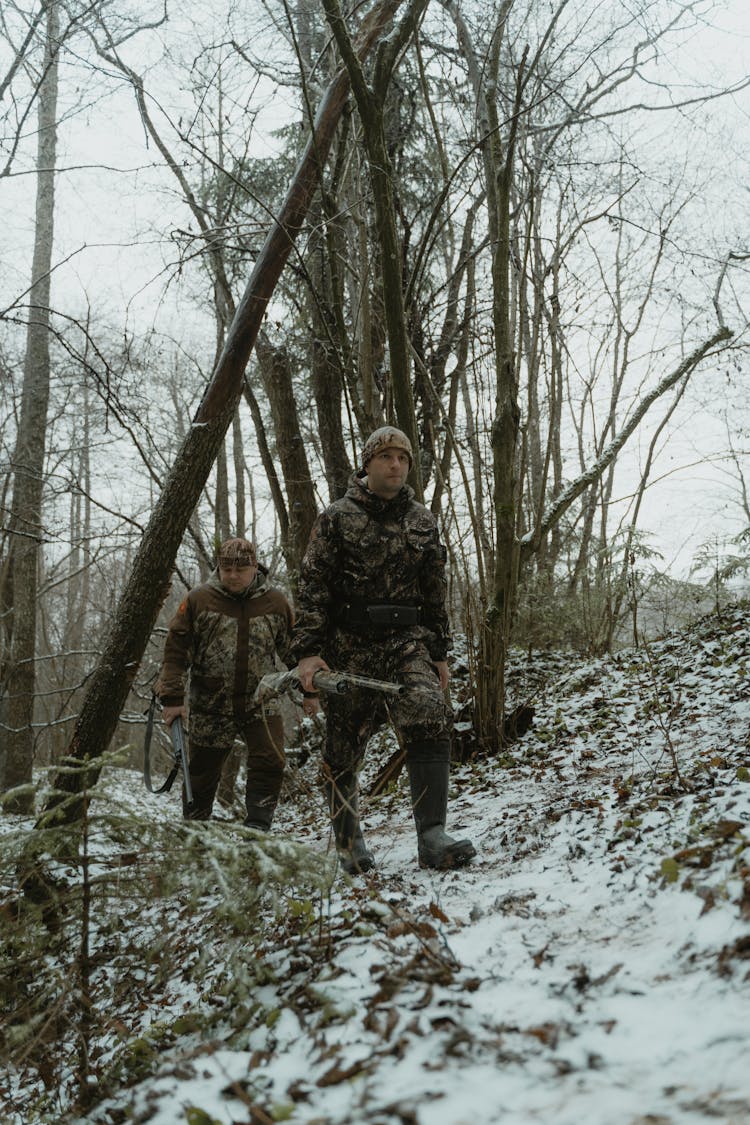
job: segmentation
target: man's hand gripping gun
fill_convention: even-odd
[[[149,713],[144,751],[144,782],[149,792],[157,794],[168,792],[171,788],[177,775],[181,772],[184,781],[186,805],[190,808],[194,803],[182,720],[179,715],[173,720],[169,728],[172,745],[173,759],[173,766],[165,782],[159,788],[154,788],[151,777],[150,762],[150,747],[153,725],[153,714],[154,704]]]
[[[316,690],[328,694],[344,694],[353,689],[364,689],[382,694],[398,696],[405,692],[405,685],[349,673],[330,671],[321,668],[313,675],[313,684]],[[268,674],[261,679],[257,688],[255,698],[258,703],[281,694],[302,692],[302,686],[295,669],[291,671]]]

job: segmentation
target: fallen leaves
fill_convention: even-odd
[[[367,1071],[371,1066],[374,1060],[358,1060],[347,1067],[343,1067],[336,1063],[317,1080],[316,1085],[321,1088],[337,1085],[354,1078]]]
[[[732,963],[737,960],[750,960],[750,935],[745,935],[738,938],[732,943],[723,947],[718,956],[718,970],[720,975],[725,976],[733,975],[733,967]],[[750,973],[745,974],[746,978],[750,975]]]

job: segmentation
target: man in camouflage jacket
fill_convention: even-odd
[[[393,427],[383,427],[372,434],[364,447],[361,471],[352,477],[347,493],[324,511],[314,527],[302,566],[298,600],[299,616],[294,632],[292,654],[299,662],[298,673],[308,698],[314,692],[313,677],[316,669],[329,668],[404,683],[408,691],[386,705],[382,697],[356,690],[343,696],[329,696],[326,703],[327,721],[324,769],[334,831],[341,863],[349,873],[369,870],[375,862],[364,842],[359,821],[357,776],[369,737],[390,718],[404,740],[421,864],[440,868],[464,865],[476,852],[468,840],[454,840],[445,833],[450,753],[450,714],[444,694],[448,681],[447,653],[450,641],[446,608],[445,549],[440,541],[436,521],[405,484],[413,456],[408,436]]]
[[[237,736],[245,742],[248,752],[246,796],[247,826],[269,830],[279,795],[285,763],[283,724],[276,700],[265,702],[261,711],[252,699],[261,676],[276,669],[288,656],[293,620],[291,607],[282,593],[267,584],[265,570],[258,566],[254,547],[247,539],[235,538],[221,544],[217,569],[205,583],[190,590],[170,623],[157,693],[161,699],[164,719],[169,726],[177,715],[185,716],[185,679],[189,672],[189,765],[194,801],[192,809],[183,808],[188,819],[209,820],[223,766]]]

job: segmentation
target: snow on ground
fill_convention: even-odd
[[[386,1125],[648,1123],[750,1122],[750,754],[750,636],[745,605],[641,651],[586,662],[559,655],[540,657],[513,672],[519,698],[534,697],[535,725],[511,750],[512,761],[481,760],[454,769],[448,830],[473,838],[480,854],[469,869],[442,874],[419,869],[404,777],[384,796],[363,802],[366,837],[379,862],[375,875],[350,882],[340,877],[313,910],[306,903],[297,932],[269,923],[263,949],[275,976],[255,996],[261,1007],[245,1027],[186,1035],[162,1055],[155,1073],[97,1106],[86,1121],[200,1125],[288,1121],[324,1125],[364,1122]],[[298,772],[277,829],[325,853],[331,845],[312,760]],[[176,815],[175,802],[150,800],[160,816]],[[179,1010],[179,988],[170,1001]]]

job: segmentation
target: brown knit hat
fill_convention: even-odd
[[[365,469],[370,460],[377,454],[385,449],[393,447],[405,451],[409,458],[410,468],[413,464],[413,454],[410,440],[404,432],[392,426],[385,426],[374,431],[367,440],[363,449],[362,460],[362,465]]]
[[[250,541],[244,538],[230,538],[223,542],[219,548],[218,559],[220,565],[225,562],[243,565],[254,565],[257,561],[255,547]]]

